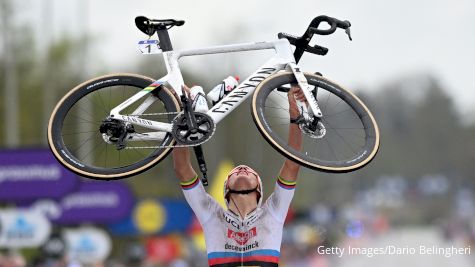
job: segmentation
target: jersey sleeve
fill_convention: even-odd
[[[215,214],[221,207],[205,190],[200,180],[197,174],[193,179],[187,182],[180,182],[186,200],[192,209],[199,221],[202,226],[210,219],[211,215]]]
[[[281,223],[284,223],[287,213],[295,191],[296,182],[291,182],[286,180],[279,176],[276,183],[274,192],[271,195],[267,200],[265,205],[268,207],[269,211],[276,220]]]

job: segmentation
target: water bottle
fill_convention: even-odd
[[[234,89],[238,86],[239,82],[239,77],[235,76],[236,77],[230,76],[225,79],[218,85],[213,88],[207,95],[208,100],[212,102],[213,106],[217,103]]]
[[[208,110],[208,106],[204,91],[202,87],[200,86],[193,86],[190,90],[190,97],[193,101],[192,106],[193,110],[199,112],[206,113]]]

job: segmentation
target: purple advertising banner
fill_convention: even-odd
[[[125,183],[116,181],[104,182],[106,181],[93,181],[89,182],[81,182],[77,191],[70,193],[59,200],[39,200],[32,204],[32,208],[42,211],[53,223],[66,225],[86,223],[109,223],[116,222],[128,216],[134,204],[134,199],[128,187]]]
[[[0,201],[13,201],[30,200],[40,198],[59,198],[78,188],[79,181],[78,177],[58,163],[52,154],[49,149],[39,149],[31,150],[22,149],[18,150],[0,150]]]

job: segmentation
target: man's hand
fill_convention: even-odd
[[[296,102],[296,100],[303,102],[307,104],[307,102],[304,94],[300,86],[296,85],[292,85],[288,93],[289,109],[289,114],[291,119],[296,119],[300,114],[300,112]]]
[[[190,97],[190,88],[185,85],[183,85],[182,87],[182,91],[189,99]],[[169,92],[170,90],[179,103],[181,103],[181,101],[180,97],[179,97],[174,89],[170,89]]]

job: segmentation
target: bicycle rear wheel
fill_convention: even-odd
[[[115,120],[107,126],[109,131],[105,137],[101,131],[101,125],[104,133],[104,120],[109,117],[111,109],[115,107],[152,83],[153,79],[143,76],[131,74],[114,74],[89,80],[77,86],[62,98],[53,111],[48,126],[48,142],[51,150],[60,163],[70,170],[82,176],[95,179],[119,179],[129,177],[140,173],[150,168],[167,156],[175,142],[170,133],[165,134],[163,140],[140,140],[127,142],[124,149],[118,149],[116,142],[117,138],[111,136],[110,132],[119,132],[125,129],[125,123]],[[145,96],[154,95],[153,102],[144,113],[156,114],[145,118],[156,121],[171,122],[180,108],[178,102],[168,89],[162,88]],[[128,131],[138,134],[146,134],[154,131],[134,124]],[[120,114],[131,114],[142,101],[138,101],[125,109]]]
[[[271,76],[258,85],[254,93],[251,106],[254,122],[263,136],[275,149],[288,158],[306,167],[327,172],[347,172],[356,170],[368,164],[375,156],[379,147],[379,130],[376,122],[370,111],[357,96],[325,78],[315,74],[305,73],[306,77],[310,86],[316,88],[316,97],[323,115],[318,128],[325,131],[313,132],[300,124],[303,137],[302,150],[298,151],[288,146],[288,132],[290,121],[287,93],[277,88],[289,87],[291,83],[297,83],[292,72],[283,72]]]

